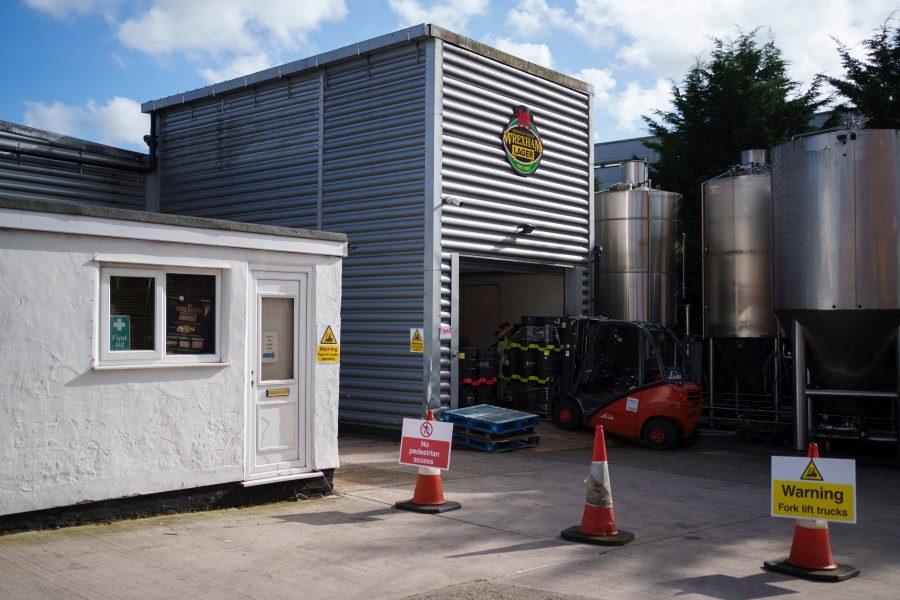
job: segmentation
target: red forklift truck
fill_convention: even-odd
[[[699,423],[702,401],[702,390],[691,370],[684,348],[669,329],[659,324],[581,316],[568,318],[566,326],[560,329],[562,345],[560,388],[552,407],[553,420],[562,430],[574,430],[583,426],[593,428],[601,424],[606,433],[645,443],[650,448],[660,450],[676,447],[691,447],[699,440]]]

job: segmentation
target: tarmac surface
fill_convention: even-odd
[[[831,549],[836,563],[858,567],[861,575],[839,583],[812,581],[764,570],[762,562],[786,556],[790,550],[795,520],[770,517],[770,456],[802,456],[787,446],[748,442],[720,432],[704,432],[695,448],[658,452],[607,436],[607,456],[617,527],[635,534],[634,542],[613,548],[563,541],[559,532],[582,521],[594,432],[563,432],[544,421],[537,429],[541,444],[534,448],[492,454],[454,445],[449,469],[441,475],[445,499],[460,502],[462,509],[433,516],[395,509],[394,503],[412,498],[417,468],[399,464],[399,439],[342,434],[339,442],[342,466],[334,475],[335,495],[248,508],[174,515],[0,536],[0,599],[112,599],[181,598],[499,600],[660,598],[742,600],[769,598],[900,598],[900,462],[889,449],[856,457],[858,524],[829,523]],[[843,457],[822,448],[822,458]]]

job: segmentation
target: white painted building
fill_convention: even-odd
[[[0,196],[0,516],[119,498],[196,489],[241,490],[257,484],[328,478],[338,464],[337,429],[342,261],[348,249],[345,235]]]

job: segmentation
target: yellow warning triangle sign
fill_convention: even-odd
[[[320,344],[327,345],[325,344],[335,345],[338,343],[332,329],[329,324],[321,339]]]
[[[423,339],[419,330],[417,330],[419,329],[415,330],[411,339],[411,341],[416,342],[421,342],[424,340]]]
[[[801,480],[805,480],[824,481],[822,476],[815,464],[811,459],[803,474],[801,477]]]

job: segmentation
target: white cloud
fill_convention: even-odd
[[[836,36],[846,43],[853,44],[871,36],[873,27],[879,25],[897,8],[896,0],[870,0],[864,3],[854,3],[847,0],[799,0],[789,3],[778,0],[720,0],[712,11],[707,0],[684,0],[676,3],[665,0],[646,0],[637,5],[616,0],[576,0],[575,19],[548,21],[548,25],[558,23],[570,33],[580,35],[585,42],[599,48],[601,40],[614,41],[617,59],[626,67],[640,69],[657,77],[668,77],[680,80],[697,58],[706,56],[713,45],[712,38],[734,39],[742,32],[748,33],[757,29],[765,42],[770,29],[784,58],[792,63],[790,76],[808,86],[816,73],[825,70],[840,73],[840,62],[831,36]]]
[[[658,79],[652,87],[644,87],[636,82],[629,83],[621,94],[614,97],[608,107],[613,124],[612,133],[614,138],[616,133],[629,132],[640,132],[639,135],[647,135],[643,116],[654,118],[654,110],[668,110],[672,109],[671,100],[671,81]],[[595,133],[608,134],[603,128],[605,120],[599,117],[595,122]]]
[[[629,82],[622,91],[610,70],[589,68],[578,72],[573,76],[594,85],[594,136],[596,142],[637,137],[648,135],[642,116],[653,116],[654,109],[671,110],[671,82],[662,79],[655,81],[650,87],[645,87],[634,81]]]
[[[200,69],[198,72],[203,79],[209,83],[215,83],[225,81],[261,71],[273,66],[275,64],[271,57],[265,53],[243,55],[236,57],[228,64],[219,69],[207,68]]]
[[[497,39],[492,43],[497,49],[527,61],[552,69],[554,68],[552,53],[549,47],[545,44],[538,44],[517,42],[506,39]]]
[[[580,71],[574,75],[574,77],[593,85],[595,94],[594,99],[595,105],[608,105],[613,97],[613,91],[616,87],[617,83],[612,73],[609,69],[604,69],[588,68]]]
[[[388,5],[401,19],[401,27],[409,26],[423,23],[431,23],[461,33],[465,33],[469,20],[474,17],[487,14],[489,0],[435,0],[424,6],[422,0],[389,0]]]
[[[307,42],[309,33],[315,31],[325,21],[340,21],[347,15],[347,9],[344,0],[304,0],[302,8],[293,0],[270,0],[262,3],[252,0],[154,0],[151,7],[143,13],[121,22],[118,28],[118,38],[124,45],[154,56],[185,53],[189,56],[217,56],[221,54],[258,54],[264,51],[277,55],[300,47]]]
[[[506,24],[523,36],[540,37],[553,29],[576,29],[578,25],[574,18],[570,17],[564,9],[550,6],[546,0],[519,0],[506,14]]]
[[[595,85],[595,135],[605,140],[647,135],[641,116],[653,117],[653,111],[671,109],[671,81],[680,82],[698,58],[709,60],[715,37],[725,41],[733,40],[743,33],[758,32],[757,42],[761,45],[772,39],[788,66],[788,76],[807,90],[817,73],[844,74],[833,37],[852,47],[871,37],[875,29],[897,9],[897,0],[870,0],[865,3],[853,3],[848,0],[797,0],[786,4],[781,0],[719,0],[712,11],[707,0],[645,0],[637,4],[613,0],[577,0],[573,3],[561,0],[520,0],[506,14],[506,27],[520,34],[520,43],[547,43],[558,63],[567,61],[570,69],[583,69],[574,75]],[[561,49],[574,38],[588,47],[574,62]]]
[[[58,19],[66,19],[77,16],[81,16],[96,12],[107,14],[120,4],[121,0],[26,0],[27,5],[34,9],[48,14]]]
[[[139,151],[147,151],[142,137],[149,132],[149,117],[141,112],[139,102],[124,97],[115,97],[101,105],[90,99],[84,107],[67,105],[59,102],[49,103],[26,101],[25,125],[77,138],[87,137],[99,143],[115,146],[125,147]]]

